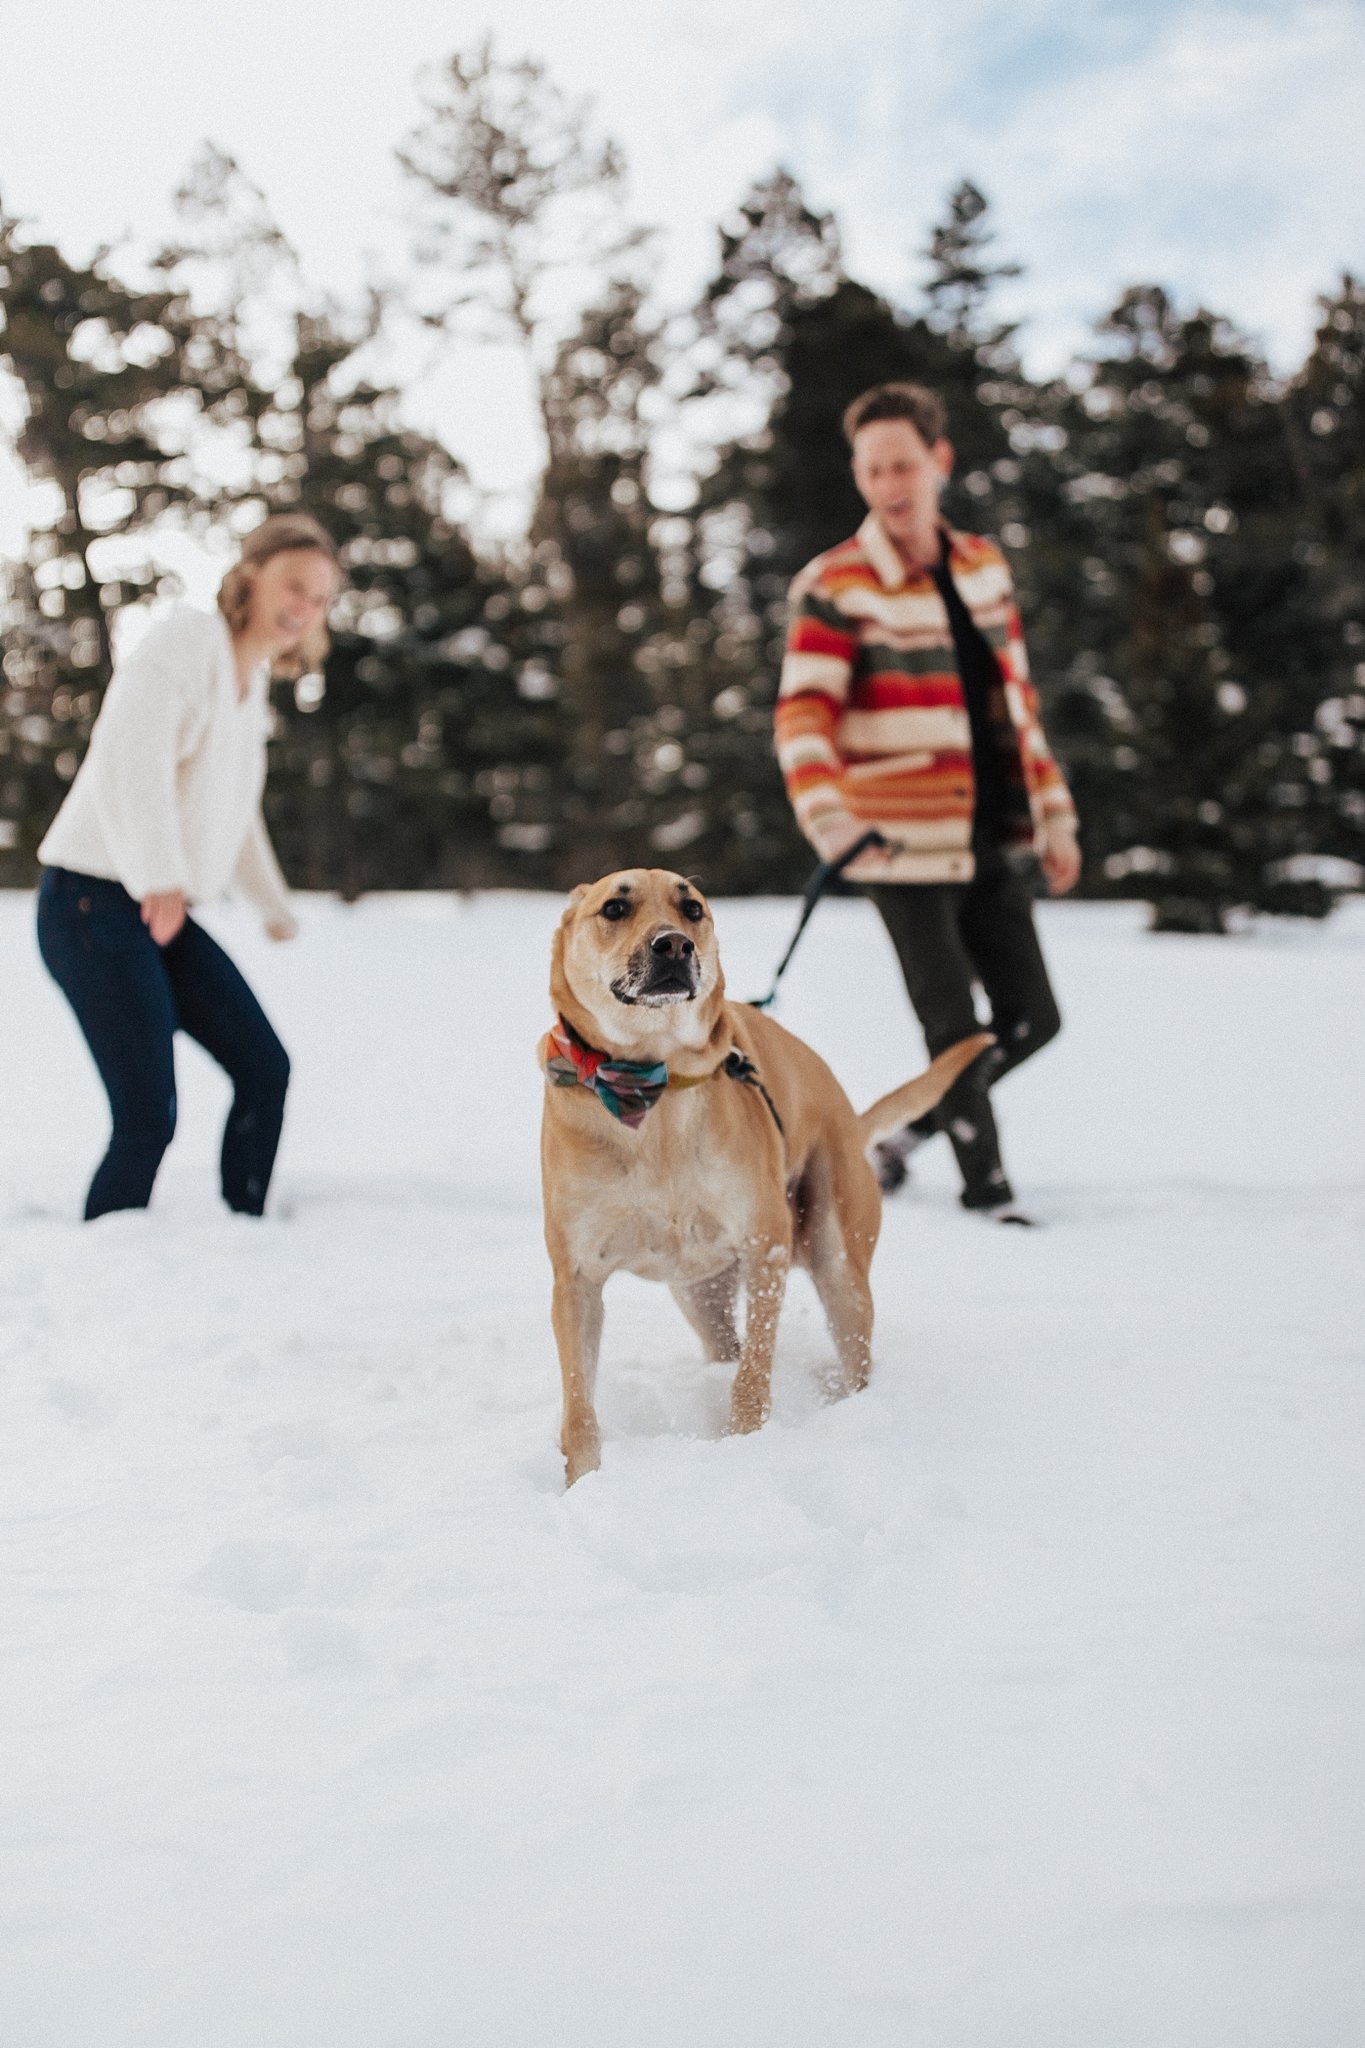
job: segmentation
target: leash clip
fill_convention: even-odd
[[[755,1062],[737,1047],[730,1051],[723,1063],[723,1070],[729,1077],[757,1088],[772,1116],[780,1135],[785,1139],[785,1129],[781,1116],[771,1095],[763,1081]]]

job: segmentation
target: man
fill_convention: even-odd
[[[897,383],[877,386],[854,401],[843,417],[855,484],[870,511],[855,536],[810,562],[792,584],[793,611],[776,712],[776,749],[799,825],[822,859],[835,860],[872,826],[888,843],[859,857],[846,872],[865,886],[889,930],[931,1057],[980,1027],[973,993],[981,983],[999,1044],[963,1075],[933,1115],[878,1149],[878,1174],[889,1191],[902,1182],[909,1150],[935,1129],[946,1129],[962,1172],[964,1207],[1022,1223],[1001,1159],[988,1088],[1058,1033],[1060,1022],[1035,930],[1026,873],[1036,856],[1054,895],[1074,887],[1081,870],[1074,806],[1042,732],[1008,569],[994,542],[947,528],[938,501],[954,463],[940,400],[919,385]]]

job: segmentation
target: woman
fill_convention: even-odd
[[[228,1073],[235,1091],[220,1153],[223,1197],[236,1212],[262,1214],[281,1129],[290,1064],[283,1047],[238,969],[188,911],[234,884],[258,906],[271,939],[291,939],[297,928],[261,816],[271,672],[298,676],[319,664],[327,649],[326,614],[341,582],[336,552],[324,529],[303,515],[280,515],[254,529],[222,585],[214,614],[180,606],[149,629],[129,659],[117,664],[81,768],[38,853],[44,869],[37,905],[41,957],[75,1012],[108,1095],[113,1125],[109,1146],[89,1188],[84,1217],[146,1206],[177,1117],[172,1038],[178,1027],[198,1041]]]

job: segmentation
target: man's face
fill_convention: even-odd
[[[859,428],[854,438],[852,467],[855,484],[868,507],[876,514],[894,541],[922,541],[933,531],[937,519],[939,491],[952,469],[952,446],[942,437],[931,446],[908,419],[877,420]]]

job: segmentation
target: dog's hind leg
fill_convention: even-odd
[[[803,1251],[833,1339],[846,1392],[865,1388],[870,1374],[873,1313],[869,1268],[879,1224],[879,1197],[861,1159],[856,1164],[861,1171],[854,1185],[850,1174],[840,1172],[841,1161],[815,1177],[803,1230]]]
[[[741,1349],[735,1313],[739,1282],[738,1264],[693,1285],[678,1285],[671,1288],[674,1299],[700,1338],[708,1361],[730,1363],[739,1359]]]
[[[600,1433],[593,1402],[604,1315],[603,1287],[578,1273],[556,1274],[552,1299],[552,1320],[560,1358],[563,1387],[563,1412],[561,1436],[568,1485],[600,1465]]]
[[[770,1413],[770,1384],[777,1328],[791,1257],[790,1242],[765,1235],[752,1241],[742,1257],[741,1269],[746,1299],[745,1329],[740,1352],[740,1364],[732,1387],[730,1433],[745,1433],[759,1428]]]
[[[835,1219],[831,1218],[815,1233],[811,1248],[811,1274],[833,1339],[847,1392],[865,1388],[870,1374],[873,1309],[871,1290],[867,1277],[847,1254]]]

